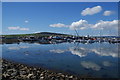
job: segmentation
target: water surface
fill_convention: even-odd
[[[86,75],[94,77],[113,78],[118,78],[118,44],[100,43],[87,44],[77,43],[70,43],[52,44],[47,44],[29,43],[21,43],[19,44],[6,44],[0,45],[0,48],[2,45],[2,56],[5,60],[6,59],[21,63],[28,64],[28,65],[42,67],[54,70],[66,72],[77,75]]]

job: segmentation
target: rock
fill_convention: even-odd
[[[69,78],[73,78],[73,76],[69,76]]]
[[[40,79],[43,79],[45,77],[40,77]]]
[[[11,76],[9,74],[5,73],[1,75],[5,76],[3,77]]]
[[[42,72],[40,75],[41,76],[43,76]]]
[[[23,75],[27,73],[24,71],[20,71],[20,75]]]
[[[34,75],[32,74],[28,74],[27,78],[29,78]]]
[[[10,75],[12,76],[16,76],[17,75],[17,71],[15,72],[14,72]]]

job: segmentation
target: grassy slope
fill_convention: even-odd
[[[4,35],[2,36],[9,37],[18,37],[31,36],[37,36],[41,37],[50,36],[57,36],[57,35],[61,36],[59,35],[64,36],[70,36],[72,35],[64,34],[56,33],[44,32],[40,32],[42,33],[38,33],[28,34],[22,34],[10,35]]]

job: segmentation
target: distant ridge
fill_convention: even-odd
[[[21,36],[22,37],[22,36],[43,36],[44,37],[44,36],[74,36],[69,34],[55,33],[54,32],[38,32],[38,33],[31,33],[31,34],[9,34],[9,35],[3,35],[3,36],[5,36],[5,37],[20,37]],[[106,38],[120,38],[120,36],[90,36],[90,37],[106,37]],[[2,36],[2,35],[1,35]]]
[[[40,32],[36,33],[26,34],[16,34],[4,35],[2,36],[9,37],[16,37],[29,36],[44,36],[42,37],[47,36],[72,36],[69,34],[65,34],[59,33],[47,32]]]
[[[47,35],[69,35],[67,34],[63,34],[59,33],[47,32],[41,32],[39,33],[34,33],[36,34]]]

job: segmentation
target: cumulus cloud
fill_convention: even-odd
[[[82,20],[81,18],[81,20],[74,22],[68,27],[73,30],[76,29],[80,29],[81,30],[89,28],[89,27],[93,25],[89,24],[88,23],[86,20]]]
[[[58,24],[54,24],[48,25],[51,27],[67,27],[69,26],[61,23],[56,23]]]
[[[17,26],[15,27],[8,27],[9,30],[17,30],[21,27]]]
[[[118,20],[108,21],[104,21],[102,20],[97,23],[93,25],[95,26],[92,26],[92,28],[97,29],[117,29],[118,27]]]
[[[100,6],[94,6],[96,7],[88,8],[84,9],[81,13],[81,15],[85,16],[88,15],[92,15],[100,12],[101,10],[102,12],[102,7]]]
[[[15,27],[8,27],[9,30],[20,30],[25,31],[30,29],[28,28],[24,28],[17,26]]]
[[[28,31],[30,29],[28,28],[21,28],[18,30]]]
[[[81,64],[84,68],[91,69],[97,71],[98,71],[102,68],[97,64],[89,61],[82,61]]]
[[[81,19],[81,20],[74,22],[72,22],[69,26],[64,24],[59,23],[57,24],[51,24],[50,27],[66,27],[72,30],[78,29],[77,30],[91,29],[100,30],[98,29],[103,29],[107,30],[112,29],[116,29],[117,31],[118,27],[118,20],[109,21],[105,21],[101,20],[95,24],[89,24],[88,21],[84,20]]]
[[[109,16],[114,13],[111,11],[104,11],[103,15],[105,16]]]

